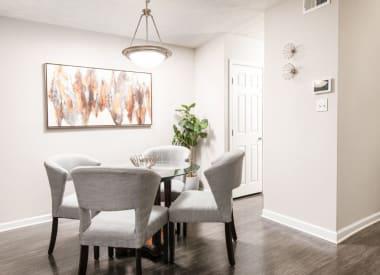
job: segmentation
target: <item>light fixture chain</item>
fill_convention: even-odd
[[[148,17],[149,16],[145,15],[146,21],[146,41],[150,40],[149,39],[149,26]]]
[[[132,39],[130,44],[132,47],[132,45],[134,41],[139,28],[143,17],[144,16],[143,13],[140,17],[136,28]]]
[[[155,29],[160,42],[161,44],[162,42],[162,40],[159,32],[155,21],[152,15],[150,15],[151,18]]]

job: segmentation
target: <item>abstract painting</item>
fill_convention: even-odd
[[[114,70],[74,66],[46,63],[45,68],[46,76],[47,128],[72,128],[95,127],[117,127],[150,126],[152,123],[152,75],[148,73]]]

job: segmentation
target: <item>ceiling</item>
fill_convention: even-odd
[[[150,7],[156,20],[162,37],[165,42],[172,44],[190,47],[196,47],[218,35],[225,33],[233,33],[256,37],[261,37],[263,30],[263,11],[282,0],[151,0]],[[144,0],[26,0],[0,0],[0,16],[16,18],[38,22],[70,27],[80,29],[131,37],[137,23],[138,18],[145,3]],[[144,36],[144,30],[138,34],[139,39]]]

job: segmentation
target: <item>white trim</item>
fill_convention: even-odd
[[[3,232],[12,230],[25,227],[39,224],[49,222],[51,221],[51,214],[44,214],[46,215],[42,215],[23,219],[16,220],[4,223],[0,223],[0,232]]]
[[[274,212],[269,210],[263,209],[262,213],[262,217],[273,221],[292,228],[308,234],[317,237],[335,244],[337,244],[337,232],[309,223],[300,220],[281,214]]]
[[[336,232],[328,229],[305,222],[285,215],[274,212],[269,210],[263,209],[262,213],[262,217],[303,232],[325,240],[335,244],[339,244],[340,243],[364,229],[380,221],[380,212],[375,213],[362,219],[355,222],[341,229]]]
[[[335,244],[339,244],[340,243],[364,229],[380,221],[380,211],[351,224],[341,229],[337,232],[299,220],[285,215],[264,209],[262,211],[262,217],[281,224],[300,231],[328,241]],[[4,232],[16,229],[30,226],[50,222],[52,215],[48,214],[38,216],[22,219],[4,223],[0,223],[0,232]]]
[[[337,236],[338,243],[340,243],[357,233],[362,230],[380,221],[380,212],[376,212],[378,213],[373,214],[353,223],[339,230]]]

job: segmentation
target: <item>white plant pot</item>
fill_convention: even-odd
[[[199,177],[197,176],[191,177],[187,176],[186,179],[185,190],[199,190]]]

